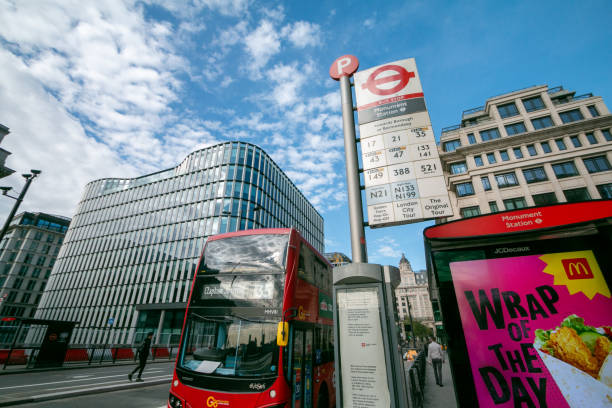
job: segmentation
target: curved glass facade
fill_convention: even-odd
[[[161,343],[178,341],[191,280],[206,237],[214,234],[254,228],[295,227],[318,251],[323,252],[323,219],[306,198],[263,150],[251,143],[227,142],[191,153],[175,168],[133,179],[100,179],[88,184],[74,216],[37,312],[36,318],[79,321],[72,338],[72,343],[130,343],[138,340],[145,331],[153,329],[158,333],[156,340]]]

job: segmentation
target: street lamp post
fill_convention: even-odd
[[[16,201],[0,233],[0,242],[6,233],[13,218],[25,196],[29,187],[31,183],[41,172],[40,170],[36,170],[32,169],[31,173],[23,174],[22,175],[26,180],[24,187],[17,198],[8,194],[12,187],[0,187],[3,195],[16,200]]]

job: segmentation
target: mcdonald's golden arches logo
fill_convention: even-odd
[[[573,259],[563,259],[562,262],[565,272],[569,280],[582,279],[593,279],[594,275],[586,258],[575,258]]]

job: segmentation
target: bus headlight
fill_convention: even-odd
[[[183,404],[181,400],[177,397],[170,393],[169,396],[169,403],[170,407],[175,408],[183,408]]]
[[[277,394],[275,390],[272,389],[269,394],[270,398],[275,398]]]

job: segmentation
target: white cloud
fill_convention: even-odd
[[[370,29],[374,28],[374,27],[376,23],[375,18],[369,18],[365,20],[363,24],[366,28]]]
[[[175,165],[197,147],[211,144],[217,140],[210,132],[208,124],[191,120],[188,112],[177,115],[170,106],[177,101],[182,84],[176,79],[177,73],[188,70],[187,62],[176,53],[172,44],[173,32],[169,24],[145,20],[142,8],[118,1],[102,2],[72,1],[50,2],[42,1],[0,5],[0,24],[3,28],[0,37],[8,47],[0,52],[0,76],[4,79],[0,91],[0,106],[2,124],[11,128],[11,133],[4,141],[3,148],[13,153],[6,164],[20,172],[39,167],[44,172],[32,187],[24,207],[37,203],[41,210],[70,215],[85,183],[97,178],[117,176],[124,177],[135,176]],[[19,189],[22,181],[18,175],[5,179]],[[204,28],[193,23],[178,29],[186,32]]]
[[[251,58],[251,63],[249,66],[249,70],[258,76],[260,70],[265,67],[265,66],[272,57],[280,52],[281,46],[280,37],[273,24],[267,20],[262,20],[257,28],[246,36],[245,41],[245,48]]]
[[[285,13],[283,5],[279,5],[275,8],[271,9],[267,9],[265,8],[261,10],[264,15],[269,19],[276,22],[281,22],[283,21],[285,17]]]
[[[20,210],[43,211],[67,216],[71,216],[78,199],[86,183],[98,178],[118,176],[122,177],[138,175],[138,169],[124,161],[106,145],[88,137],[80,123],[52,98],[48,94],[38,80],[31,75],[26,65],[16,57],[5,51],[0,51],[0,74],[3,79],[3,84],[0,88],[0,111],[2,111],[2,123],[10,128],[11,133],[4,139],[2,147],[13,153],[7,160],[7,166],[16,170],[15,174],[2,180],[2,184],[12,185],[19,192],[23,186],[23,179],[18,175],[32,168],[43,170],[41,176],[33,182]],[[0,207],[6,212],[13,203],[8,200],[0,200]]]
[[[299,21],[284,27],[281,32],[283,37],[287,37],[290,42],[297,48],[304,48],[308,46],[315,46],[320,44],[321,36],[320,25],[304,21]]]
[[[385,257],[396,258],[400,258],[402,253],[398,243],[394,239],[390,238],[382,238],[375,241],[375,251],[374,249],[375,258]]]
[[[145,0],[146,3],[153,4],[163,7],[169,11],[183,18],[188,18],[192,17],[200,11],[206,9],[217,12],[226,16],[239,16],[247,12],[250,1],[248,0]]]

